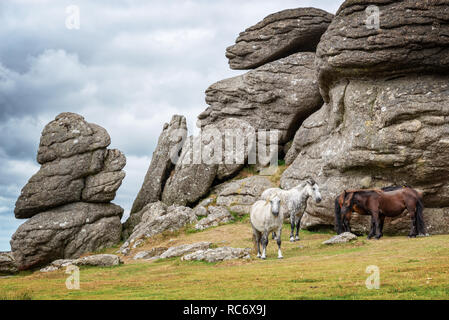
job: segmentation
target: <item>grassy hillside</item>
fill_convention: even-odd
[[[0,279],[0,299],[278,299],[449,299],[449,236],[434,236],[427,238],[409,239],[405,237],[386,237],[379,241],[370,241],[360,238],[354,243],[329,247],[320,243],[331,237],[331,233],[319,233],[301,232],[302,241],[294,243],[288,242],[288,228],[286,224],[283,236],[283,260],[277,260],[277,247],[274,241],[270,241],[267,260],[233,261],[214,264],[199,262],[183,262],[179,258],[153,262],[125,260],[125,265],[111,268],[81,268],[80,290],[70,291],[65,288],[66,275],[63,270],[47,274],[26,272],[13,277]],[[137,250],[143,250],[158,246],[171,246],[202,241],[211,241],[217,246],[252,247],[250,222],[246,218],[240,221],[201,232],[193,232],[188,228],[175,234],[164,234],[153,239]],[[381,286],[379,290],[368,290],[364,284],[368,276],[365,272],[368,265],[377,265],[380,269]],[[109,249],[110,254],[117,249]]]

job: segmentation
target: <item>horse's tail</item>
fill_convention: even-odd
[[[339,198],[338,196],[335,200],[335,222],[336,230],[337,234],[341,234],[343,232],[342,228],[341,209],[339,202]]]
[[[422,202],[421,199],[418,198],[417,200],[416,211],[415,217],[417,226],[418,234],[426,235],[427,234],[427,230],[426,229],[423,215],[423,211],[424,207]]]

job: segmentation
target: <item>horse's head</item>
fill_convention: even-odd
[[[271,208],[271,212],[276,218],[279,214],[280,210],[280,201],[281,201],[279,197],[277,196],[275,196],[270,199]]]
[[[306,185],[307,191],[309,196],[313,197],[316,203],[320,203],[322,200],[322,198],[318,184],[312,179],[308,179],[307,181],[306,179]]]

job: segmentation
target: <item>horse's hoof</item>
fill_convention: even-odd
[[[284,257],[283,256],[279,256],[278,259],[283,259]]]
[[[295,239],[294,238],[290,238],[290,242],[295,242]]]
[[[297,237],[296,236],[295,241],[300,241],[300,239],[301,238]]]
[[[427,234],[419,234],[418,237],[428,237],[431,235]]]
[[[266,260],[266,257],[261,257],[262,260]]]

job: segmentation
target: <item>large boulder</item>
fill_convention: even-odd
[[[58,159],[43,164],[38,172],[32,176],[22,190],[20,195],[16,203],[15,212],[16,218],[21,219],[29,218],[38,213],[55,207],[70,203],[81,201],[86,177],[90,175],[95,175],[101,171],[105,156],[105,150],[101,149],[95,151],[71,156],[71,157]]]
[[[126,157],[118,150],[107,150],[106,148],[110,143],[110,138],[106,130],[94,124],[86,122],[83,117],[72,113],[62,113],[46,126],[42,133],[38,154],[38,160],[41,165],[40,170],[30,178],[29,182],[24,186],[15,206],[15,216],[19,219],[25,219],[44,211],[67,204],[81,201],[106,203],[112,201],[125,176],[122,170],[126,163]]]
[[[85,253],[117,244],[120,240],[123,209],[110,203],[114,198],[125,176],[123,169],[127,163],[123,153],[118,150],[109,150],[110,138],[106,130],[97,125],[86,122],[82,116],[72,113],[62,113],[45,126],[41,136],[37,159],[41,166],[39,171],[32,176],[21,192],[14,211],[16,218],[29,220],[20,226],[12,238],[11,245],[18,268],[22,270],[38,267],[58,259],[74,259]]]
[[[74,155],[80,154],[106,148],[111,143],[109,135],[105,129],[97,125],[86,122],[82,116],[72,113],[61,113],[56,117],[54,121],[50,122],[43,130],[38,151],[37,160],[40,164],[43,164],[57,159],[68,158]]]
[[[449,3],[445,1],[433,1],[411,0],[396,1],[390,0],[348,0],[343,3],[325,34],[322,37],[317,49],[317,61],[321,89],[326,102],[330,100],[329,91],[335,82],[344,77],[371,77],[375,76],[395,77],[401,74],[412,73],[447,73],[449,66]],[[373,5],[377,6],[380,17],[380,29],[375,25],[376,19],[369,16],[375,15],[377,11],[368,7]]]
[[[447,120],[449,113],[449,77],[434,75],[409,75],[401,78],[365,79],[346,79],[333,86],[330,92],[330,102],[326,104],[306,121],[298,132],[295,144],[299,154],[292,164],[284,173],[281,180],[282,187],[291,188],[300,181],[312,176],[322,188],[323,201],[319,204],[309,202],[306,213],[318,219],[307,218],[308,227],[312,228],[316,225],[334,225],[334,199],[345,189],[382,187],[390,185],[409,185],[422,191],[424,195],[424,216],[430,233],[442,233],[449,232],[449,219],[447,213],[449,206],[449,158],[446,152],[449,144],[449,124]],[[406,214],[395,219],[386,219],[385,226],[386,233],[405,234],[410,230],[410,220]],[[369,217],[356,216],[351,222],[355,232],[367,232],[369,228]]]
[[[222,190],[218,194],[215,205],[228,207],[228,209],[241,215],[249,214],[251,207],[260,197],[263,192],[267,189],[274,187],[274,185],[267,177],[261,176],[254,176],[243,179],[230,181],[225,183]]]
[[[184,206],[194,204],[200,199],[207,194],[216,180],[223,180],[233,176],[244,167],[252,148],[255,135],[255,131],[253,127],[245,121],[240,119],[228,118],[207,126],[201,130],[200,136],[190,137],[184,145],[182,152],[173,172],[167,181],[162,196],[162,201],[167,204],[172,205],[172,204]],[[230,138],[236,139],[232,135],[238,132],[237,139],[242,142],[239,148],[235,142],[232,148],[226,148],[225,141]]]
[[[0,275],[8,274],[14,274],[18,272],[18,271],[13,254],[10,252],[0,252]]]
[[[123,213],[123,209],[113,204],[95,204],[78,202],[37,214],[20,226],[13,236],[10,244],[19,270],[24,270],[45,265],[57,259],[71,259],[80,257],[82,254],[102,249],[116,244],[120,241],[121,231],[121,217]]]
[[[230,222],[234,220],[234,217],[232,216],[227,208],[218,206],[211,206],[213,207],[209,207],[208,212],[209,210],[209,215],[205,218],[201,219],[195,226],[196,231],[197,230],[201,230],[201,231],[209,228],[219,226],[220,224],[224,224]]]
[[[170,123],[164,125],[163,131],[159,137],[158,144],[153,154],[152,160],[141,189],[134,202],[131,211],[131,215],[142,210],[145,205],[161,200],[162,191],[171,171],[174,167],[174,161],[184,142],[187,136],[187,128],[185,116],[174,115],[172,118]]]
[[[174,232],[190,224],[197,222],[197,218],[191,208],[179,206],[168,206],[160,201],[146,205],[137,215],[140,215],[140,221],[137,225],[133,227],[129,237],[119,250],[123,254],[128,254],[129,252],[137,241],[142,241],[164,232]]]
[[[248,123],[256,130],[279,130],[278,144],[283,145],[291,139],[303,120],[321,107],[322,101],[319,91],[317,78],[314,65],[315,53],[299,53],[267,64],[243,75],[217,82],[206,90],[206,101],[210,106],[198,117],[200,126],[205,127],[229,118],[238,118]]]
[[[235,44],[227,49],[226,56],[232,69],[251,69],[298,52],[314,52],[322,34],[326,31],[334,15],[322,10],[313,8],[298,8],[296,9],[289,9],[269,15],[260,22],[241,33],[237,39]]]
[[[122,170],[126,164],[126,158],[123,153],[118,150],[112,149],[114,150],[107,150],[107,153],[105,157],[104,165],[102,171],[94,175],[88,176],[85,181],[85,185],[82,194],[82,200],[88,202],[93,202],[106,203],[114,200],[117,191],[121,185],[126,174]]]

